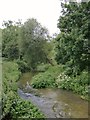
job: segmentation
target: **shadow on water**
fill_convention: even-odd
[[[88,118],[88,102],[84,100],[81,99],[79,95],[75,94],[70,91],[67,91],[59,89],[52,89],[48,88],[44,89],[37,89],[37,90],[30,87],[30,91],[28,87],[28,89],[26,89],[27,85],[27,81],[29,84],[32,77],[35,74],[29,73],[25,73],[21,78],[19,83],[19,87],[18,92],[19,96],[23,98],[24,99],[32,101],[32,103],[39,107],[40,110],[44,113],[47,118]],[[20,87],[21,85],[22,87]],[[29,94],[28,92],[29,90]],[[22,89],[23,88],[23,91]]]

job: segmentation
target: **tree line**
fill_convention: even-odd
[[[53,59],[56,60],[57,64],[64,64],[66,67],[66,72],[68,75],[71,74],[77,75],[85,69],[87,70],[88,69],[89,59],[89,48],[90,28],[89,24],[90,12],[90,2],[83,2],[79,3],[71,2],[68,4],[61,3],[62,9],[62,14],[59,18],[58,21],[57,26],[60,30],[60,32],[54,39],[54,40],[50,38],[50,36],[48,30],[44,27],[35,19],[28,19],[23,25],[21,21],[15,22],[11,21],[11,20],[3,22],[4,29],[2,31],[2,39],[3,37],[2,44],[2,56],[11,60],[18,59],[19,61],[18,63],[21,64],[20,61],[25,61],[24,62],[24,66],[26,63],[27,65],[32,70],[36,68],[38,64],[45,63],[49,63],[53,65]]]
[[[8,21],[4,21],[3,23],[4,29],[2,31],[2,39],[3,37],[2,46],[2,55],[3,57],[8,59],[9,60],[19,59],[21,62],[22,60],[26,62],[29,67],[30,65],[30,69],[35,69],[37,65],[37,64],[44,63],[48,63],[48,62],[52,64],[52,63],[49,57],[48,57],[51,50],[52,50],[52,46],[50,42],[50,37],[48,31],[45,27],[42,27],[40,23],[37,22],[37,20],[32,18],[33,19],[29,19],[23,24],[19,21],[14,23],[14,22],[10,20]]]

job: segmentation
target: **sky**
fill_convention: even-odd
[[[49,31],[50,35],[53,35],[54,33],[58,33],[59,29],[57,27],[57,23],[60,15],[61,9],[61,8],[60,4],[61,0],[0,0],[0,28],[2,24],[2,23],[3,20],[7,20],[18,21],[18,19],[22,19],[22,22],[24,22],[28,19],[30,18],[34,18],[37,19],[38,22],[42,24],[41,25],[46,27]]]

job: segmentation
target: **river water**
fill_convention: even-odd
[[[79,95],[75,94],[70,91],[63,90],[54,88],[38,89],[34,89],[29,86],[26,85],[28,81],[29,84],[33,75],[32,73],[24,73],[21,78],[19,82],[19,86],[18,93],[20,97],[26,100],[29,100],[34,104],[45,114],[46,118],[88,118],[88,102],[84,100],[81,99]]]

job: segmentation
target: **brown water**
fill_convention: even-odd
[[[27,88],[26,87],[27,80],[29,84],[30,82],[30,81],[33,75],[32,73],[25,73],[21,78],[19,84],[19,86],[23,86],[19,88],[22,88],[20,89],[18,90],[18,94],[24,99],[32,101],[33,103],[34,104],[44,113],[47,118],[88,118],[88,102],[84,100],[81,99],[79,95],[75,94],[70,91],[67,91],[59,89],[52,89],[48,88],[44,89],[39,89],[35,90],[33,89],[30,87],[31,90],[35,92],[28,93],[28,90],[25,91],[27,92],[23,92],[21,89],[23,88]]]

